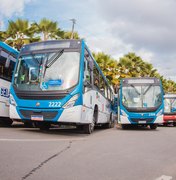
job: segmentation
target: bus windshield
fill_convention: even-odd
[[[167,113],[174,113],[175,112],[176,114],[176,98],[165,98],[164,101],[164,112]]]
[[[74,86],[78,83],[79,75],[80,53],[78,52],[73,52],[61,50],[61,51],[56,52],[38,53],[33,53],[25,55],[20,56],[15,74],[15,79],[14,84],[18,90],[25,91],[49,91],[66,90]]]
[[[161,87],[158,85],[127,85],[122,88],[122,101],[123,105],[130,109],[131,108],[133,109],[138,108],[142,110],[144,109],[151,108],[155,108],[162,104],[162,94]]]

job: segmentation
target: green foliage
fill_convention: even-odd
[[[65,31],[61,30],[58,26],[58,23],[45,18],[41,19],[41,20],[39,23],[35,22],[31,23],[30,24],[28,20],[18,18],[16,21],[11,21],[13,20],[8,21],[8,27],[6,31],[0,31],[0,41],[3,41],[10,45],[18,50],[20,50],[23,45],[26,44],[43,40],[54,39],[70,39],[71,35],[71,32],[69,31]],[[74,39],[80,39],[79,36],[77,32],[74,32]]]
[[[9,21],[8,23],[8,27],[6,31],[4,32],[1,31],[0,34],[0,40],[5,42],[18,50],[20,50],[23,44],[25,44],[37,41],[40,39],[38,37],[34,37],[34,30],[30,25],[28,21],[29,20],[23,20],[19,18],[15,21]]]
[[[62,39],[64,35],[64,31],[63,31],[59,28],[58,27],[58,23],[56,22],[54,22],[45,18],[44,18],[38,23],[36,22],[31,24],[31,26],[35,31],[36,34],[38,34],[42,33],[43,37],[44,42],[45,41],[49,39],[49,38],[52,39]]]
[[[63,36],[63,39],[70,39],[71,37],[72,32],[70,31],[66,31]],[[76,32],[73,33],[73,38],[76,39],[80,39],[78,33]]]
[[[159,74],[152,64],[145,61],[134,53],[129,53],[120,58],[118,62],[117,60],[111,58],[110,56],[105,54],[106,53],[100,52],[102,53],[93,53],[94,56],[97,62],[101,68],[105,75],[109,81],[114,87],[119,86],[120,80],[121,78],[136,77],[156,77],[161,79],[163,86],[165,92],[176,92],[176,83],[173,81],[164,79],[164,77]]]

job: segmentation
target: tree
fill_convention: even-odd
[[[42,39],[45,41],[49,39],[62,39],[64,35],[64,31],[63,31],[59,28],[58,27],[58,23],[45,18],[44,18],[38,23],[36,22],[32,24],[32,26],[35,31],[35,33],[39,34],[42,33],[43,37]]]
[[[71,36],[72,32],[70,31],[66,31],[65,33],[64,31],[63,39],[71,39]],[[79,33],[75,32],[73,34],[73,39],[80,39],[78,34]]]
[[[125,57],[120,58],[119,63],[120,68],[121,66],[121,74],[126,74],[126,76],[133,77],[154,77],[157,72],[157,70],[153,68],[153,65],[149,63],[144,61],[141,57],[135,55],[137,54],[134,53],[129,53],[125,55],[123,56]]]
[[[119,75],[118,72],[117,61],[112,58],[108,55],[102,52],[98,52],[100,53],[93,53],[93,55],[95,58],[101,69],[108,80],[110,84],[112,84],[114,86],[118,84],[119,82],[119,78],[118,80]]]
[[[12,21],[12,20],[8,22],[8,26],[7,31],[3,32],[1,30],[0,35],[1,40],[5,41],[6,43],[15,48],[18,50],[20,50],[23,44],[28,44],[26,43],[34,42],[39,40],[39,37],[34,37],[34,30],[30,25],[28,21],[29,20],[23,20],[19,18],[15,21]]]

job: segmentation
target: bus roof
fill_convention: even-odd
[[[129,84],[138,85],[141,84],[139,85],[152,84],[160,84],[160,79],[153,77],[141,77],[137,78],[133,77],[131,78],[123,78],[121,81],[121,83],[125,85],[126,83],[126,85]]]
[[[5,43],[1,41],[0,42],[0,48],[15,56],[19,55],[18,54],[18,51],[13,48]]]
[[[52,40],[37,42],[28,44],[23,46],[20,53],[26,53],[33,51],[51,50],[55,49],[70,48],[80,48],[81,46],[81,41],[83,40],[72,40],[69,39],[65,40]]]
[[[168,93],[164,95],[164,98],[176,98],[176,93]]]

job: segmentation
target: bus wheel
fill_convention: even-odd
[[[173,126],[176,126],[176,122],[173,122]]]
[[[35,124],[35,122],[24,122],[24,126],[27,128],[32,128],[36,127]]]
[[[84,131],[86,134],[90,134],[94,131],[95,123],[95,112],[94,114],[92,123],[84,125]]]
[[[2,126],[6,127],[10,127],[11,126],[13,122],[12,119],[8,118],[4,118],[4,119],[1,124],[2,124]]]
[[[151,126],[150,124],[150,129],[154,130],[157,129],[157,125],[156,124],[152,124]]]
[[[46,122],[41,122],[43,123],[39,123],[38,126],[40,129],[40,130],[45,131],[49,130],[51,126],[51,124]]]
[[[163,123],[163,126],[166,127],[167,127],[167,123]]]
[[[77,125],[76,128],[78,130],[83,130],[83,126],[81,125]]]
[[[112,119],[112,113],[110,116],[109,122],[105,124],[102,125],[102,127],[108,129],[109,128],[113,128],[114,127],[114,123]]]
[[[128,125],[126,124],[121,124],[121,126],[123,130],[128,128]]]

